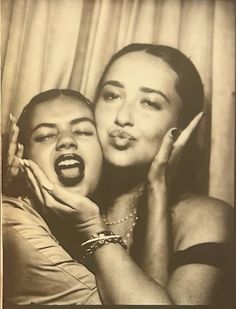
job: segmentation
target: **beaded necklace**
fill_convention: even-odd
[[[135,209],[133,209],[127,216],[121,219],[120,219],[113,221],[108,221],[105,214],[102,214],[102,219],[103,221],[107,226],[116,225],[124,222],[131,218],[135,218],[134,219],[131,225],[126,232],[123,237],[123,240],[126,244],[128,240],[135,227],[136,223],[139,218],[137,214],[137,210]]]
[[[107,218],[106,214],[101,214],[102,219],[104,223],[108,226],[117,225],[127,221],[130,219],[133,219],[131,225],[130,223],[129,227],[125,233],[122,237],[124,242],[127,243],[129,238],[130,238],[138,220],[139,220],[139,216],[137,214],[137,209],[135,208],[133,202],[133,208],[129,213],[128,215],[123,218],[112,221],[109,221]],[[135,197],[139,199],[142,195],[143,193],[143,186],[141,185],[138,189],[135,195]]]

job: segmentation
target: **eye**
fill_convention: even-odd
[[[109,102],[110,101],[114,101],[120,98],[121,97],[117,94],[113,92],[109,91],[108,91],[104,93],[103,96],[104,100]]]
[[[35,136],[34,139],[36,142],[44,142],[54,138],[56,135],[57,134],[50,133],[52,134],[47,134],[39,135]]]
[[[77,136],[93,136],[94,134],[95,133],[91,130],[76,130],[72,132]]]
[[[148,109],[150,109],[161,110],[162,108],[162,106],[159,102],[150,100],[151,99],[143,99],[141,102],[142,106],[143,106]]]

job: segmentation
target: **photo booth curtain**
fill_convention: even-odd
[[[107,62],[113,53],[127,44],[134,42],[154,43],[168,45],[178,48],[188,56],[194,62],[200,73],[204,84],[205,94],[205,102],[204,109],[206,114],[200,128],[199,143],[205,155],[205,160],[202,167],[203,173],[202,181],[209,194],[233,204],[234,194],[234,102],[235,38],[235,2],[230,0],[92,0],[2,0],[2,128],[3,134],[7,132],[9,112],[18,117],[23,107],[33,96],[42,91],[52,88],[69,88],[78,90],[87,96],[92,100],[98,80]]]

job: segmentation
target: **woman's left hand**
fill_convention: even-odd
[[[99,209],[96,204],[86,197],[79,195],[78,192],[74,193],[71,192],[62,186],[51,183],[43,172],[36,163],[30,160],[20,160],[22,166],[34,192],[41,204],[43,209],[42,209],[45,214],[49,212],[60,218],[69,220],[69,221],[80,235],[86,239],[93,233],[103,230],[104,226],[101,218]]]
[[[200,112],[189,124],[182,132],[176,128],[173,128],[168,131],[164,137],[161,147],[154,159],[152,163],[149,171],[148,178],[149,185],[159,184],[166,184],[166,180],[168,183],[168,185],[171,184],[173,178],[177,167],[181,158],[183,152],[187,143],[203,117],[204,113]]]
[[[146,230],[144,236],[143,255],[142,266],[146,273],[162,286],[166,286],[169,279],[169,274],[168,270],[170,257],[170,235],[171,231],[170,222],[171,218],[169,209],[168,190],[180,159],[186,145],[190,137],[202,118],[203,113],[199,113],[181,133],[175,127],[169,130],[164,137],[161,147],[153,161],[148,176],[148,182],[147,219]]]

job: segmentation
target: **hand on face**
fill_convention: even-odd
[[[165,132],[173,126],[177,126],[182,103],[175,86],[177,78],[177,74],[162,60],[149,54],[142,52],[135,52],[124,55],[113,63],[104,77],[96,104],[95,113],[98,135],[102,146],[105,159],[116,166],[129,167],[127,166],[149,165],[160,147]]]
[[[50,213],[63,220],[69,221],[81,238],[86,239],[94,233],[104,229],[104,225],[100,215],[99,209],[97,205],[87,198],[76,193],[69,192],[67,189],[56,184],[52,184],[44,173],[35,162],[28,160],[20,160],[20,163],[31,186],[37,198],[42,206],[42,210],[45,214]]]
[[[148,178],[149,186],[153,186],[158,185],[163,182],[165,185],[168,180],[168,186],[171,183],[180,160],[186,145],[190,138],[193,133],[199,124],[205,113],[200,112],[189,124],[181,133],[178,129],[173,128],[168,131],[164,137],[161,147],[154,159],[151,166],[149,171]]]
[[[16,124],[16,119],[10,113],[10,126],[9,141],[9,145],[7,157],[7,182],[11,182],[12,179],[18,176],[20,172],[20,168],[19,159],[23,157],[24,149],[23,145],[19,143],[18,142],[19,127]]]
[[[47,175],[51,182],[67,189],[72,192],[76,192],[82,195],[88,195],[94,192],[98,183],[100,176],[102,164],[102,155],[95,128],[92,112],[85,104],[69,98],[60,97],[48,102],[43,102],[34,107],[29,126],[29,142],[25,149],[26,158],[30,159],[37,163],[40,167]]]

